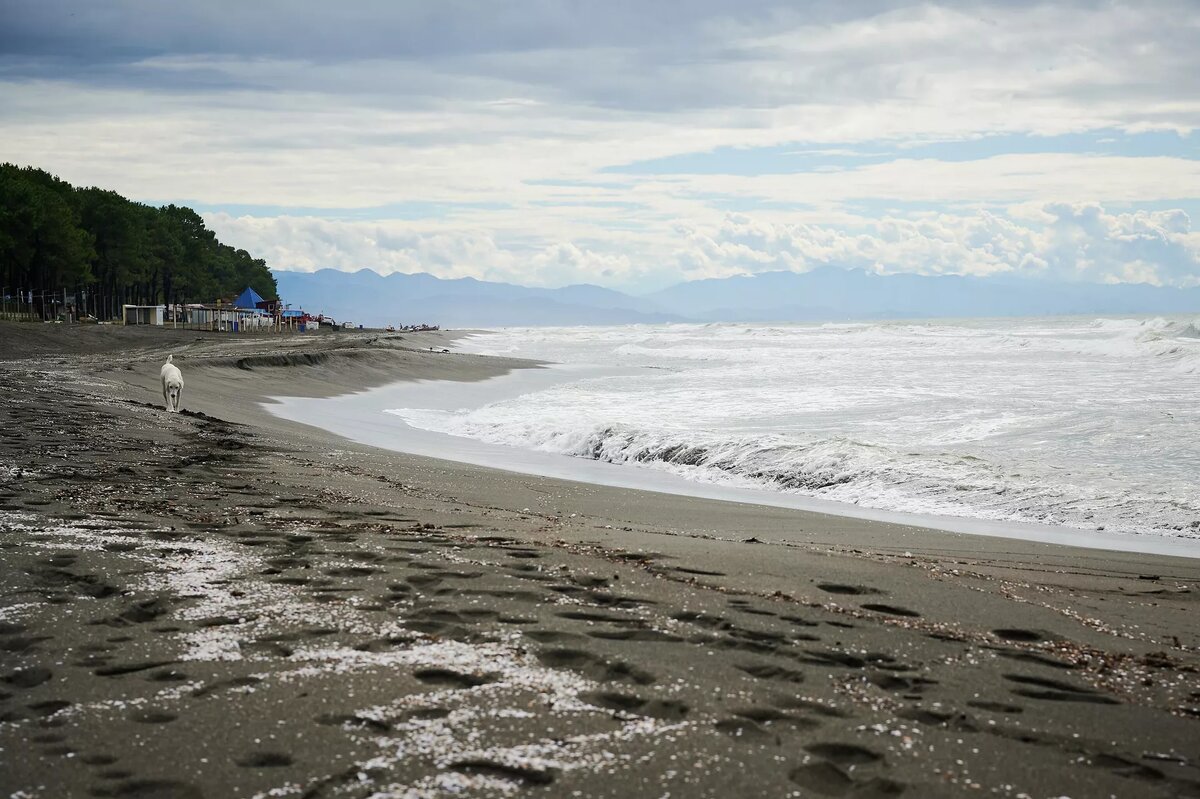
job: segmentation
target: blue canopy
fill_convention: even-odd
[[[242,309],[255,309],[258,303],[264,302],[264,299],[256,292],[251,287],[247,287],[238,298],[234,300],[234,307]]]

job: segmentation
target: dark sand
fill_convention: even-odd
[[[540,796],[622,797],[943,796],[1200,797],[1200,561],[1084,550],[891,526],[852,519],[568,483],[379,451],[274,418],[256,404],[265,395],[329,395],[409,377],[477,379],[521,364],[439,351],[444,335],[333,334],[290,338],[239,338],[157,330],[0,324],[0,795],[22,797],[324,797]],[[184,414],[164,413],[156,375],[168,351],[185,373]]]

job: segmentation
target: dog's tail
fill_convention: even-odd
[[[166,363],[172,363],[173,361],[173,354],[169,354],[166,359]]]

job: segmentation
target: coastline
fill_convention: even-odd
[[[4,583],[11,600],[2,615],[7,646],[1,744],[16,766],[0,780],[9,793],[135,795],[133,784],[157,783],[164,796],[251,795],[288,785],[325,787],[313,795],[403,795],[403,789],[485,796],[513,789],[593,796],[687,795],[950,795],[974,783],[1001,795],[1200,795],[1194,739],[1200,713],[1200,626],[1194,620],[1200,564],[1185,558],[1088,550],[524,475],[377,449],[275,417],[257,405],[265,396],[332,396],[405,379],[476,380],[537,364],[439,351],[443,335],[343,334],[298,340],[99,333],[4,325],[0,354],[5,396]],[[169,351],[185,371],[184,414],[168,416],[156,407],[157,366]],[[189,561],[207,553],[220,568],[210,583],[186,585]],[[421,734],[440,740],[441,753],[415,747]],[[181,743],[197,735],[211,738],[193,754]],[[359,794],[352,788],[365,763],[374,763]],[[296,700],[298,683],[321,701]],[[247,740],[288,739],[256,750]],[[676,754],[704,767],[677,768]],[[25,688],[38,668],[52,675]]]
[[[625,465],[492,444],[420,429],[407,424],[393,409],[462,410],[524,395],[560,383],[605,372],[597,368],[566,368],[551,363],[534,371],[519,367],[498,375],[481,375],[475,380],[408,380],[332,397],[273,397],[264,406],[273,416],[328,431],[363,445],[532,476],[548,477],[612,488],[627,489],[749,505],[792,509],[823,516],[845,517],[892,526],[1102,550],[1200,558],[1200,540],[1096,531],[1065,526],[1014,522],[962,516],[937,516],[866,507],[793,493],[730,486],[701,481],[633,464]]]

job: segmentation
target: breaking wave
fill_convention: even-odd
[[[540,428],[530,424],[479,423],[460,415],[404,409],[392,411],[418,427],[478,440],[616,464],[662,470],[697,481],[793,493],[875,508],[915,513],[1061,525],[1077,528],[1200,538],[1200,502],[1174,498],[1166,491],[1144,494],[1116,486],[1111,481],[1071,480],[1069,475],[1048,476],[1044,470],[1026,468],[1023,475],[973,455],[941,451],[905,451],[843,437],[797,442],[775,435],[726,438],[706,433],[682,435],[666,431],[648,431],[617,424],[575,429]]]
[[[1200,369],[1200,321],[1171,320],[1157,318],[1145,320],[1094,320],[1090,329],[1100,335],[1095,337],[1071,342],[1070,350],[1082,354],[1106,356],[1123,359],[1130,358],[1153,358],[1172,365],[1186,373],[1194,373]]]
[[[1077,318],[777,326],[678,325],[500,331],[480,340],[479,349],[563,363],[617,366],[628,373],[603,379],[578,380],[512,400],[456,412],[404,409],[393,411],[417,427],[493,443],[642,468],[665,470],[696,480],[808,495],[886,510],[1063,525],[1085,529],[1200,538],[1200,410],[1192,374],[1200,372],[1200,318],[1088,319]]]

